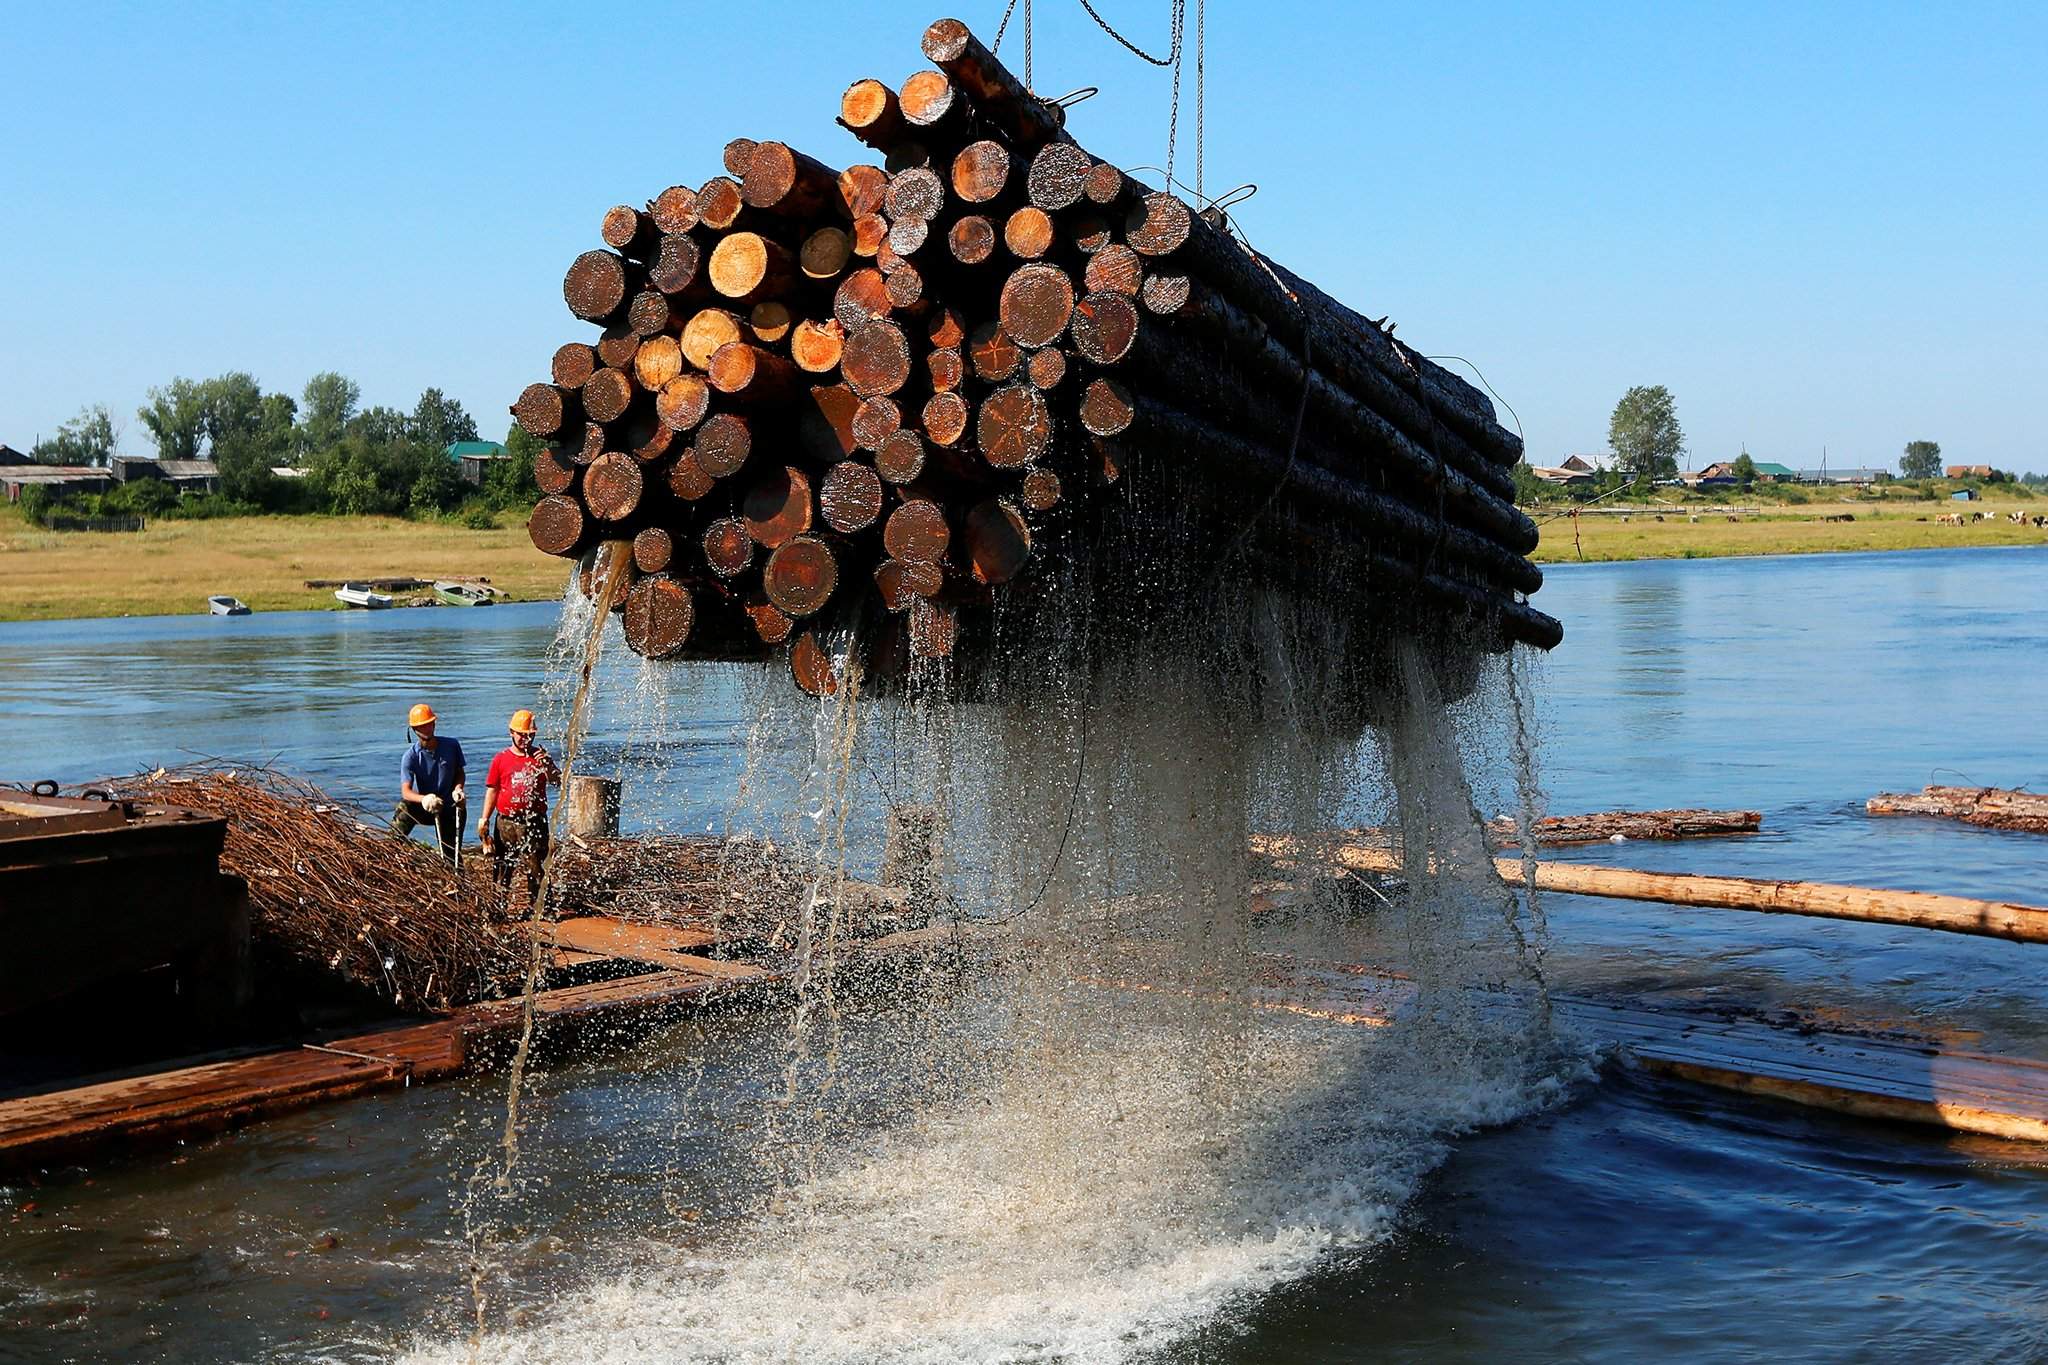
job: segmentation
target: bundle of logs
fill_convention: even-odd
[[[926,29],[923,68],[895,87],[865,78],[843,93],[838,120],[881,160],[835,170],[778,141],[728,143],[723,174],[602,215],[603,247],[576,257],[562,285],[571,313],[602,330],[555,352],[550,381],[528,386],[511,410],[543,442],[530,536],[543,552],[583,560],[586,589],[616,571],[626,642],[645,656],[757,659],[783,647],[799,686],[827,695],[851,656],[872,676],[897,678],[967,652],[961,615],[1022,597],[1070,614],[1092,606],[1134,622],[1193,611],[1222,591],[1347,601],[1392,629],[1456,638],[1467,651],[1557,643],[1560,626],[1525,603],[1542,579],[1528,559],[1537,530],[1512,504],[1512,471],[1522,447],[1477,391],[1229,233],[1223,217],[1151,188],[1083,150],[1067,133],[1063,110],[1034,96],[957,20]]]

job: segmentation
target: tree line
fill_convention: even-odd
[[[204,380],[180,378],[150,390],[137,415],[160,460],[211,460],[219,467],[217,495],[181,498],[166,483],[135,480],[98,495],[40,493],[30,515],[57,504],[84,515],[130,514],[237,515],[266,512],[440,516],[459,512],[474,525],[487,525],[498,510],[528,506],[538,497],[532,465],[540,444],[513,423],[503,443],[511,458],[487,464],[481,488],[466,483],[445,450],[452,442],[481,440],[475,419],[438,388],[426,388],[410,412],[386,406],[362,407],[360,386],[331,370],[313,376],[298,395],[264,391],[252,374],[235,372]],[[90,405],[31,450],[32,458],[45,463],[101,467],[111,461],[122,435],[107,405]],[[280,468],[304,471],[296,477],[272,472]]]

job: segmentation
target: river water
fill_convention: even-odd
[[[1115,1184],[1175,1213],[1125,1220],[1172,1251],[1170,1287],[1121,1284],[1081,1266],[1047,1281],[1021,1263],[1064,1254],[1056,1228],[1100,1218],[1081,1206],[995,1215],[978,1203],[1039,1134],[1028,1097],[978,1096],[979,1113],[927,1096],[939,1130],[900,1142],[881,1119],[845,1140],[877,1151],[795,1215],[802,1269],[732,1255],[719,1239],[754,1215],[763,1104],[785,1061],[762,1020],[697,1021],[624,1049],[549,1066],[531,1088],[547,1179],[506,1232],[519,1326],[479,1358],[1224,1361],[2048,1358],[2048,1160],[2025,1148],[1821,1115],[1609,1070],[1519,1117],[1444,1144],[1385,1115],[1337,1154],[1356,1165],[1343,1198],[1273,1161],[1218,1190],[1175,1184],[1170,1123],[1134,1125]],[[1550,810],[1687,805],[1760,808],[1765,832],[1746,839],[1577,849],[1564,856],[1672,870],[1806,877],[2042,902],[2048,892],[2048,840],[1862,814],[1868,794],[1938,782],[2048,784],[2039,710],[2048,692],[2048,552],[2025,549],[1554,567],[1539,602],[1567,622],[1566,644],[1532,669]],[[503,1081],[485,1077],[311,1111],[151,1158],[0,1187],[0,1360],[458,1359],[468,1298],[459,1192],[502,1115]],[[408,704],[431,699],[480,769],[511,710],[541,700],[554,606],[0,625],[0,688],[11,713],[0,781],[84,780],[201,758],[274,763],[370,805],[389,805]],[[1552,897],[1546,974],[1556,987],[1813,1012],[1926,1030],[1988,1048],[2048,1059],[2048,950],[1877,926]],[[732,669],[669,670],[655,711],[641,664],[609,662],[589,752],[628,780],[627,823],[718,828],[732,800],[749,710]],[[1346,1052],[1329,1074],[1425,1109],[1433,1098],[1391,1058]],[[853,1073],[883,1078],[903,1043],[885,1010],[846,1033]],[[1330,1205],[1280,1238],[1245,1233],[1293,1199]],[[1059,1300],[1010,1302],[1030,1282],[1063,1285]],[[1481,794],[1490,810],[1513,800],[1502,773]]]

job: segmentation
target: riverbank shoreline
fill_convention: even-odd
[[[1853,501],[1805,504],[1759,510],[1726,508],[1711,504],[1647,505],[1640,508],[1589,510],[1574,518],[1569,507],[1525,508],[1538,523],[1542,540],[1529,558],[1543,564],[1618,562],[1652,559],[1694,559],[2048,545],[2048,529],[2012,521],[2008,514],[2048,515],[2048,504],[2037,500],[1987,500],[1976,502],[1916,502],[1903,505]],[[1939,518],[1959,513],[1972,519],[1961,525],[1945,524]]]
[[[487,531],[454,524],[384,517],[264,516],[200,520],[156,519],[140,532],[48,531],[29,522],[14,508],[0,506],[0,622],[207,614],[206,598],[219,593],[239,597],[256,611],[344,610],[329,588],[308,588],[306,581],[377,577],[482,578],[514,602],[558,599],[566,573],[563,563],[534,551],[520,518],[506,513]]]

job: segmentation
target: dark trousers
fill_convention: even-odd
[[[429,814],[420,803],[401,800],[394,808],[391,823],[392,833],[398,837],[409,839],[414,829],[423,826],[434,827],[442,852],[450,861],[454,861],[461,832],[457,824],[457,810],[453,802],[444,798],[438,814]]]
[[[549,850],[549,829],[545,810],[530,812],[508,813],[500,811],[496,818],[496,839],[493,852],[493,875],[508,909],[510,884],[515,871],[522,873],[525,882],[527,905],[537,911],[534,901],[538,896],[543,867]]]

